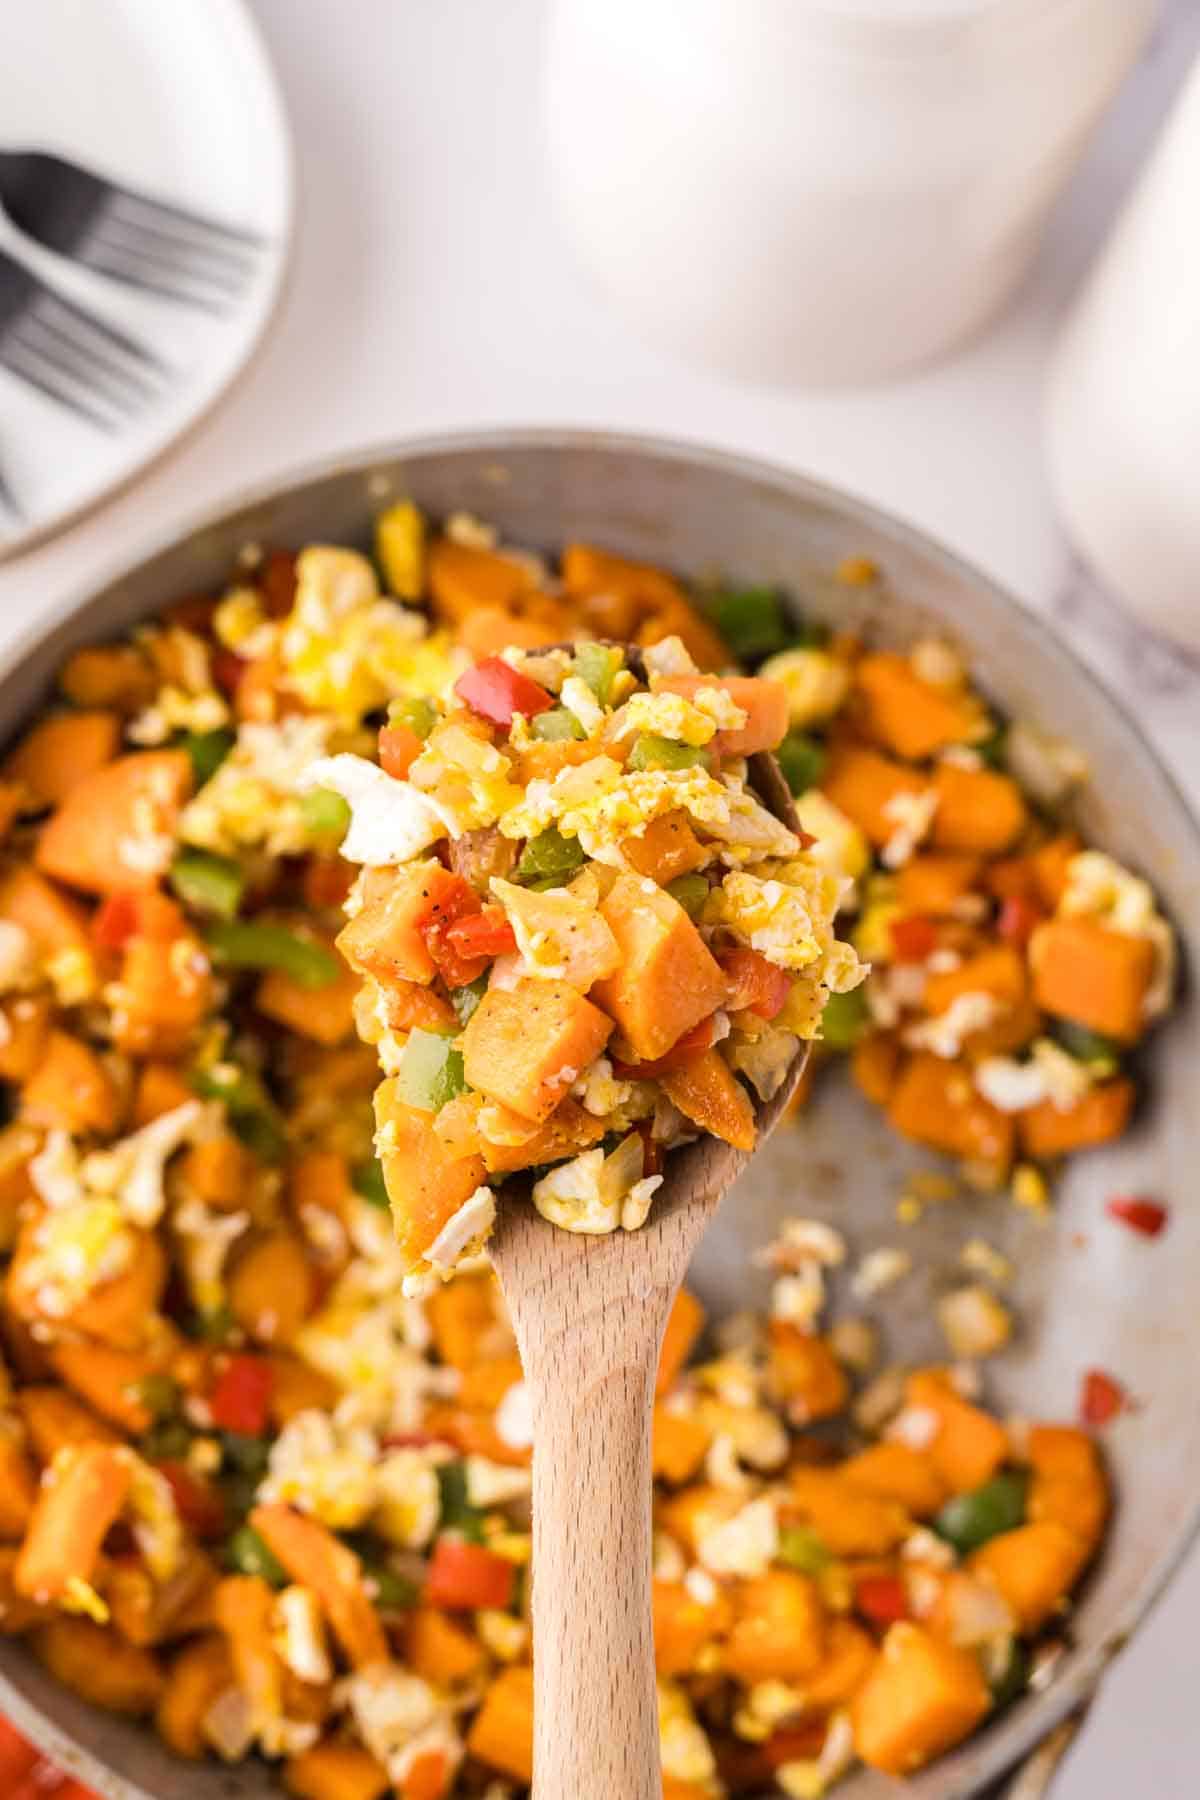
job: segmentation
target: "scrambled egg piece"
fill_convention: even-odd
[[[849,692],[851,677],[848,666],[825,651],[813,648],[798,648],[781,652],[767,659],[758,671],[761,676],[780,682],[787,692],[791,725],[801,728],[827,720],[839,710]]]
[[[463,1746],[454,1726],[451,1703],[422,1678],[408,1673],[396,1663],[384,1663],[356,1671],[337,1686],[336,1698],[349,1708],[361,1739],[376,1760],[384,1766],[395,1789],[402,1790],[413,1766],[422,1756],[443,1755],[447,1772],[454,1772],[462,1758]]]
[[[502,750],[457,720],[451,718],[434,727],[425,748],[409,768],[407,782],[430,798],[454,836],[493,824],[521,801],[522,791],[511,779],[511,764]]]
[[[97,1287],[120,1276],[133,1260],[136,1241],[118,1205],[110,1199],[87,1199],[78,1204],[47,1212],[34,1231],[35,1248],[21,1272],[22,1285],[36,1296],[37,1310],[47,1319],[68,1317]]]
[[[409,1447],[382,1452],[377,1435],[369,1428],[338,1412],[334,1416],[315,1410],[298,1413],[286,1425],[271,1448],[267,1474],[259,1488],[259,1501],[291,1504],[337,1531],[352,1530],[367,1524],[393,1544],[406,1549],[422,1549],[433,1537],[441,1510],[435,1463],[428,1452]]]
[[[747,716],[726,691],[715,688],[700,689],[692,699],[669,692],[635,693],[614,716],[610,728],[613,736],[627,736],[636,732],[654,735],[699,748],[709,743],[719,729],[737,729],[745,725]]]
[[[658,1685],[658,1709],[661,1756],[663,1772],[670,1779],[707,1788],[714,1794],[721,1791],[716,1785],[716,1762],[707,1734],[698,1722],[685,1692],[677,1683],[660,1679]]]
[[[637,1230],[645,1221],[655,1192],[662,1184],[662,1175],[642,1177],[643,1149],[640,1137],[634,1132],[607,1157],[602,1148],[594,1148],[553,1168],[532,1187],[532,1199],[539,1213],[550,1222],[572,1232],[588,1235],[605,1235],[618,1229]]]
[[[857,825],[818,789],[812,788],[795,799],[795,809],[803,829],[817,840],[807,851],[811,859],[826,869],[842,874],[857,881],[870,866],[871,852],[866,836]]]
[[[325,752],[333,722],[317,716],[292,715],[273,724],[246,722],[240,725],[234,747],[212,777],[182,811],[178,833],[184,842],[228,856],[259,846],[272,855],[299,855],[311,847],[312,839],[306,824],[300,798],[306,773]]]
[[[501,904],[516,936],[519,956],[513,971],[517,977],[529,976],[567,981],[582,994],[595,982],[613,973],[620,963],[620,953],[610,927],[597,909],[600,888],[594,872],[586,868],[567,888],[537,892],[494,876],[490,884],[491,894]]]
[[[303,788],[332,790],[345,800],[351,811],[351,824],[340,847],[340,854],[350,861],[375,868],[412,861],[448,833],[448,823],[439,805],[405,781],[397,780],[380,767],[355,755],[343,753],[316,761],[301,780]]]

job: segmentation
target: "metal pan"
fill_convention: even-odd
[[[929,628],[947,631],[968,651],[979,680],[1005,710],[1064,736],[1088,756],[1093,775],[1077,809],[1084,833],[1153,880],[1194,961],[1200,932],[1200,835],[1183,799],[1126,714],[1042,624],[981,574],[899,522],[821,486],[762,464],[671,443],[576,432],[525,431],[417,441],[342,460],[261,493],[163,543],[48,618],[0,669],[0,718],[7,736],[39,705],[63,656],[75,646],[112,636],[175,596],[218,585],[247,541],[295,547],[316,540],[368,543],[371,518],[390,495],[409,494],[435,515],[466,508],[494,521],[510,541],[549,548],[574,535],[702,577],[718,571],[737,581],[776,583],[809,612],[901,642]],[[723,1211],[698,1254],[693,1280],[711,1306],[733,1308],[761,1299],[762,1283],[747,1258],[783,1215],[800,1213],[834,1220],[856,1246],[904,1240],[920,1267],[879,1306],[893,1356],[915,1359],[939,1353],[929,1307],[966,1237],[982,1232],[1016,1263],[1020,1338],[992,1370],[994,1398],[1016,1414],[1071,1417],[1083,1367],[1111,1368],[1143,1402],[1106,1439],[1120,1497],[1114,1527],[1071,1623],[1071,1643],[1050,1684],[911,1782],[911,1800],[952,1800],[981,1791],[1080,1705],[1181,1558],[1198,1520],[1200,1421],[1193,1372],[1200,1357],[1200,1210],[1186,1205],[1200,1150],[1195,1071],[1200,1063],[1196,1009],[1186,1002],[1149,1050],[1149,1100],[1132,1136],[1073,1165],[1052,1218],[1044,1223],[992,1198],[934,1208],[912,1229],[896,1225],[894,1205],[905,1171],[935,1161],[898,1143],[842,1080],[826,1079],[802,1125],[782,1133]],[[90,1710],[49,1679],[14,1642],[0,1642],[0,1709],[91,1786],[121,1800],[259,1800],[278,1791],[262,1765],[229,1771],[177,1763],[149,1733]],[[1128,1190],[1155,1192],[1176,1202],[1170,1232],[1160,1244],[1144,1246],[1103,1225],[1104,1197]],[[871,556],[887,573],[883,593],[835,587],[827,574],[845,554]],[[897,1792],[892,1782],[861,1772],[838,1790],[848,1800],[870,1800]]]

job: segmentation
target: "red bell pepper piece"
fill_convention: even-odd
[[[923,915],[911,915],[891,920],[889,928],[894,954],[897,961],[907,963],[923,963],[937,947],[938,937],[937,926],[933,920]]]
[[[267,1430],[274,1384],[274,1376],[270,1364],[260,1357],[242,1354],[231,1356],[218,1376],[208,1400],[214,1424],[220,1429],[248,1436],[262,1436]]]
[[[381,766],[387,774],[398,779],[403,779],[407,776],[410,766],[422,752],[424,748],[422,741],[410,727],[403,724],[395,724],[382,727],[379,733],[379,758]]]
[[[154,1465],[166,1480],[171,1489],[180,1518],[186,1527],[201,1541],[210,1541],[224,1536],[227,1524],[226,1511],[222,1496],[216,1488],[180,1461],[159,1461]]]
[[[783,1008],[791,989],[792,979],[790,974],[753,949],[738,947],[719,954],[717,959],[727,978],[729,992],[728,1005],[731,1011],[749,1010],[765,1020],[773,1020]]]
[[[417,928],[427,949],[447,987],[454,988],[468,985],[485,971],[489,959],[476,953],[466,955],[456,947],[448,934],[455,924],[482,911],[482,902],[473,888],[460,876],[452,876],[446,881],[440,881],[436,907]]]
[[[1017,894],[1010,896],[1003,901],[997,918],[997,929],[1000,936],[1018,948],[1026,948],[1035,929],[1047,916],[1044,910],[1027,897]]]
[[[1169,1217],[1167,1206],[1141,1197],[1121,1196],[1109,1199],[1106,1209],[1109,1215],[1141,1235],[1151,1238],[1159,1236],[1164,1229]]]
[[[516,713],[531,717],[551,709],[555,703],[553,696],[537,683],[498,657],[488,657],[464,673],[455,684],[455,692],[471,710],[498,725],[509,728]]]
[[[444,1535],[437,1540],[429,1566],[424,1599],[427,1604],[453,1610],[503,1610],[511,1606],[515,1585],[516,1567],[505,1558],[460,1538]]]
[[[489,903],[478,913],[465,915],[448,924],[445,933],[445,943],[463,958],[479,957],[492,958],[514,951],[517,943],[513,929],[501,906]]]
[[[121,951],[132,937],[141,937],[164,943],[170,943],[187,932],[185,917],[179,906],[166,895],[155,891],[123,892],[111,894],[101,903],[91,922],[91,936],[99,949]]]
[[[214,686],[230,700],[235,697],[240,683],[249,667],[249,662],[227,648],[220,648],[213,652],[211,665]]]
[[[0,1792],[6,1793],[23,1777],[29,1773],[40,1759],[37,1753],[7,1720],[0,1716]]]
[[[1129,1407],[1129,1398],[1121,1384],[1104,1370],[1090,1369],[1083,1374],[1080,1393],[1080,1418],[1083,1423],[1090,1426],[1104,1426]]]
[[[624,1080],[634,1079],[649,1080],[678,1067],[693,1057],[710,1048],[715,1040],[715,1030],[712,1015],[682,1035],[672,1047],[659,1058],[634,1064],[625,1063],[614,1057],[613,1062],[614,1073]]]
[[[887,1625],[911,1617],[905,1584],[897,1576],[881,1575],[863,1575],[857,1582],[855,1588],[855,1605],[862,1615],[876,1624]]]

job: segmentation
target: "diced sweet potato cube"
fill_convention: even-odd
[[[763,750],[774,750],[787,734],[789,726],[789,705],[787,691],[782,683],[762,677],[691,675],[669,676],[657,683],[657,690],[679,694],[690,700],[702,689],[716,688],[726,693],[748,716],[744,726],[719,731],[711,742],[718,754],[733,757],[747,756]]]
[[[574,1080],[602,1051],[612,1030],[612,1019],[563,981],[526,978],[509,990],[488,989],[462,1035],[466,1083],[524,1117],[539,1123],[549,1118]]]
[[[911,1520],[906,1509],[894,1500],[871,1492],[847,1479],[841,1469],[801,1465],[792,1469],[789,1478],[792,1508],[800,1521],[811,1526],[834,1557],[874,1557],[886,1555],[911,1532]]]
[[[654,1475],[676,1486],[689,1479],[698,1471],[712,1440],[712,1434],[706,1425],[692,1416],[671,1411],[661,1404],[655,1407],[652,1432],[652,1470]]]
[[[1021,833],[1029,817],[1020,788],[1011,777],[986,769],[965,769],[943,761],[934,771],[933,784],[938,800],[931,833],[933,845],[939,849],[995,856],[1008,848]]]
[[[929,784],[924,775],[873,750],[849,744],[838,747],[831,756],[820,784],[828,799],[855,823],[878,848],[884,846],[896,831],[900,821],[891,810],[892,803],[898,796],[922,794]]]
[[[534,1688],[532,1670],[523,1666],[503,1670],[490,1685],[467,1736],[467,1746],[473,1757],[523,1783],[532,1781]]]
[[[427,570],[434,612],[450,624],[462,621],[478,608],[498,608],[506,612],[514,612],[520,599],[531,586],[529,571],[521,564],[500,554],[438,537],[429,544]]]
[[[1065,833],[1055,837],[1030,854],[1029,860],[1037,895],[1049,909],[1056,910],[1067,888],[1069,865],[1082,848],[1081,841],[1075,833]]]
[[[696,1599],[684,1583],[656,1579],[653,1584],[653,1612],[656,1665],[660,1674],[667,1677],[685,1674],[692,1670],[702,1650],[729,1630],[732,1620],[732,1608],[726,1595],[719,1590],[711,1602]]]
[[[120,1100],[114,1081],[95,1051],[80,1039],[65,1031],[51,1031],[40,1063],[22,1090],[22,1113],[30,1122],[79,1134],[115,1132],[120,1120]]]
[[[994,1476],[1009,1456],[1008,1434],[996,1419],[958,1394],[947,1376],[936,1370],[920,1370],[911,1375],[906,1386],[906,1405],[933,1416],[935,1427],[925,1452],[952,1493],[965,1493],[975,1489]]]
[[[337,956],[338,976],[320,988],[305,987],[283,970],[271,970],[262,977],[255,992],[255,1006],[260,1013],[303,1037],[329,1047],[343,1043],[355,1033],[354,1002],[362,982],[341,958]]]
[[[205,1715],[221,1695],[236,1685],[227,1641],[223,1635],[212,1633],[191,1642],[175,1657],[168,1670],[155,1721],[159,1733],[176,1754],[194,1760],[202,1759],[209,1748],[204,1729]]]
[[[1036,1001],[1044,1010],[1124,1042],[1134,1042],[1145,1028],[1145,1000],[1155,969],[1155,950],[1149,939],[1118,933],[1090,918],[1057,918],[1038,928],[1031,941],[1030,952]]]
[[[554,1163],[573,1156],[599,1142],[606,1135],[604,1122],[567,1096],[530,1138],[520,1144],[506,1145],[495,1144],[483,1137],[479,1137],[479,1148],[489,1173],[500,1173]]]
[[[257,1342],[285,1346],[297,1333],[316,1301],[316,1277],[300,1238],[290,1230],[282,1227],[262,1232],[237,1250],[227,1280],[228,1307],[240,1327]]]
[[[930,1456],[901,1442],[881,1441],[847,1458],[842,1467],[842,1474],[856,1485],[874,1494],[895,1500],[915,1518],[925,1519],[937,1512],[947,1497],[947,1485]]]
[[[757,1133],[753,1105],[746,1090],[739,1082],[718,1050],[710,1049],[662,1073],[659,1078],[663,1090],[681,1113],[703,1130],[741,1150],[748,1151],[754,1149]]]
[[[24,737],[6,761],[5,777],[22,785],[38,806],[58,806],[75,784],[112,760],[120,744],[121,726],[117,713],[109,711],[85,711],[53,715],[42,720]]]
[[[834,1416],[842,1410],[849,1396],[849,1385],[844,1371],[825,1340],[814,1334],[804,1332],[785,1320],[773,1318],[769,1323],[768,1381],[773,1394],[784,1403],[793,1422],[803,1424]]]
[[[20,995],[0,1008],[0,1079],[20,1084],[28,1080],[44,1056],[50,1026],[51,1006],[49,996],[42,994]]]
[[[285,1789],[298,1800],[380,1800],[394,1791],[387,1771],[364,1747],[341,1740],[329,1739],[290,1759],[285,1766],[283,1780]]]
[[[438,1288],[425,1303],[436,1350],[442,1361],[459,1370],[465,1370],[475,1363],[497,1331],[496,1292],[494,1280],[490,1275],[459,1276],[454,1282]]]
[[[435,965],[419,929],[449,906],[461,887],[461,879],[432,859],[393,869],[371,871],[364,884],[362,907],[339,934],[336,945],[352,968],[379,980],[385,986],[398,980],[428,984],[434,977]]]
[[[894,1776],[910,1773],[966,1736],[988,1712],[992,1699],[974,1655],[938,1639],[907,1620],[890,1626],[879,1660],[850,1705],[854,1739],[860,1757],[871,1766]]]
[[[636,641],[639,646],[648,647],[671,637],[678,637],[699,669],[709,671],[723,669],[731,659],[727,646],[712,624],[688,600],[681,600],[674,604],[657,607],[646,614],[636,631]]]
[[[394,1077],[382,1082],[375,1095],[377,1142],[401,1251],[414,1266],[434,1243],[446,1223],[487,1179],[481,1156],[451,1157],[429,1128],[429,1114],[406,1105],[398,1091],[399,1081]]]
[[[734,1596],[735,1623],[725,1645],[724,1664],[732,1675],[749,1684],[767,1680],[800,1681],[819,1667],[825,1652],[825,1613],[814,1582],[808,1576],[792,1570],[777,1569],[739,1584]]]
[[[955,1000],[968,993],[986,993],[1007,1009],[1019,1005],[1026,997],[1027,981],[1024,959],[1010,944],[995,944],[967,957],[954,969],[931,974],[925,983],[924,1004],[929,1013],[938,1014],[946,1012]]]
[[[864,1684],[876,1665],[879,1653],[875,1643],[867,1631],[848,1618],[833,1615],[827,1625],[825,1655],[817,1668],[804,1678],[803,1689],[806,1707],[818,1711],[831,1711],[847,1703]]]
[[[482,1672],[486,1661],[482,1645],[472,1634],[435,1607],[423,1606],[414,1610],[408,1618],[405,1639],[406,1660],[417,1675],[439,1687],[448,1687],[471,1679]]]
[[[60,671],[59,686],[66,697],[77,706],[112,708],[124,715],[136,713],[151,702],[159,683],[154,669],[141,648],[131,644],[88,646],[74,653]]]
[[[635,1060],[652,1061],[667,1052],[685,1033],[723,1004],[726,992],[725,976],[682,906],[661,888],[647,892],[639,877],[619,875],[600,909],[618,943],[622,964],[615,974],[596,983],[592,991],[596,1001],[615,1021]]]
[[[668,1392],[682,1370],[704,1327],[706,1315],[704,1307],[690,1290],[683,1286],[676,1295],[668,1318],[661,1349],[656,1381],[656,1393],[660,1396]]]
[[[192,759],[182,749],[132,753],[110,762],[74,784],[39,836],[35,859],[39,870],[85,892],[103,894],[156,887],[174,854],[178,816],[193,786]]]
[[[868,1031],[853,1047],[850,1063],[852,1078],[863,1094],[877,1106],[887,1106],[899,1076],[902,1059],[901,1048],[897,1037],[891,1033],[879,1031]]]
[[[1031,1476],[1027,1507],[1028,1520],[1033,1523],[1052,1521],[1069,1530],[1090,1552],[1099,1541],[1108,1513],[1108,1486],[1095,1442],[1084,1432],[1070,1427],[1040,1425],[1030,1428],[1027,1447]]]
[[[48,959],[65,950],[87,950],[90,945],[87,916],[77,901],[69,898],[30,866],[22,864],[8,871],[0,880],[0,919],[16,924],[28,934],[40,956]]]
[[[949,745],[967,742],[978,728],[981,712],[966,688],[936,686],[918,676],[908,658],[894,652],[879,652],[863,656],[854,667],[854,683],[858,701],[857,720],[864,734],[895,755],[909,761],[923,761]]]
[[[583,598],[602,592],[630,595],[648,606],[669,606],[686,599],[683,589],[669,573],[653,565],[635,561],[587,544],[572,542],[565,545],[561,560],[562,580],[567,591],[572,597]]]
[[[1021,1632],[1032,1633],[1045,1623],[1068,1595],[1088,1559],[1091,1547],[1056,1520],[1044,1519],[992,1537],[970,1556],[970,1569],[989,1578],[1011,1607]]]
[[[978,882],[982,865],[979,857],[958,854],[929,852],[914,855],[896,874],[896,892],[899,903],[907,911],[936,917],[954,916],[964,897],[970,894]]]
[[[680,876],[695,869],[705,862],[707,854],[695,836],[686,813],[680,809],[663,814],[649,822],[641,834],[628,837],[621,843],[621,854],[635,871],[665,887]]]
[[[1023,1152],[1032,1158],[1050,1158],[1097,1145],[1119,1137],[1127,1126],[1135,1098],[1135,1084],[1124,1076],[1092,1087],[1072,1108],[1061,1110],[1048,1099],[1018,1115],[1018,1131]]]
[[[101,1709],[132,1717],[143,1717],[154,1711],[162,1694],[163,1676],[158,1661],[150,1651],[127,1643],[116,1633],[83,1618],[62,1617],[37,1628],[30,1639],[36,1656],[58,1681],[85,1700]]]
[[[903,1065],[890,1098],[887,1114],[891,1123],[902,1135],[953,1155],[984,1161],[1004,1171],[1012,1159],[1014,1120],[994,1107],[975,1090],[969,1069],[928,1052],[918,1052]]]

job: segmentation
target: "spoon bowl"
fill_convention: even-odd
[[[697,1244],[727,1193],[755,1156],[707,1135],[669,1155],[650,1216],[639,1230],[596,1237],[567,1232],[505,1195],[490,1249],[515,1330],[532,1406],[534,1503],[532,1612],[537,1679],[533,1800],[660,1800],[662,1790],[651,1599],[651,1430],[657,1368],[666,1321]],[[772,754],[750,757],[750,784],[777,819],[799,831],[791,794]],[[808,1046],[802,1045],[776,1095],[756,1108],[757,1142],[761,1145],[787,1108],[806,1065]]]

